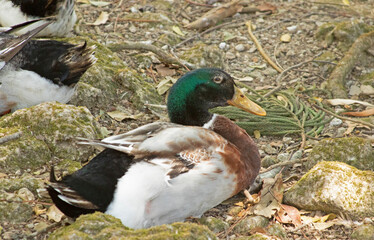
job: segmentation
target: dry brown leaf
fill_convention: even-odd
[[[262,12],[266,12],[270,11],[271,13],[275,13],[277,9],[277,7],[271,4],[267,3],[264,3],[262,4],[256,7],[258,8],[256,9],[260,9],[258,10]]]
[[[346,121],[346,122],[348,126],[345,132],[344,131],[344,135],[348,135],[352,133],[355,128],[365,128],[370,130],[370,127],[367,126],[362,124],[349,121]]]
[[[172,76],[176,74],[176,73],[175,69],[171,69],[165,66],[166,65],[158,64],[160,65],[156,65],[155,67],[158,73],[163,77],[168,76]]]
[[[301,218],[300,213],[296,207],[295,209],[295,207],[283,204],[281,204],[281,207],[279,211],[275,216],[277,220],[281,223],[291,223],[295,225],[295,227],[299,226],[303,223],[301,223]]]
[[[360,112],[347,112],[341,113],[344,115],[352,116],[361,117],[366,117],[374,115],[374,108],[370,108],[372,109],[368,109]]]
[[[185,26],[186,27],[192,29],[202,29],[207,28],[216,24],[216,23],[241,11],[243,7],[240,0],[235,0],[233,1],[228,3],[213,9],[212,9],[206,13],[201,17],[193,22]]]
[[[335,224],[334,222],[316,222],[318,223],[313,223],[313,225],[315,228],[316,229],[320,231],[324,230],[329,228]]]
[[[46,213],[47,210],[41,205],[38,204],[33,207],[33,212],[34,212],[36,216],[38,216],[42,214]]]
[[[94,25],[96,26],[104,24],[108,21],[109,17],[109,13],[108,13],[104,11],[102,12],[101,12],[99,16],[95,21],[94,23],[88,24],[89,25]]]
[[[107,112],[107,113],[111,118],[115,119],[115,120],[120,122],[126,119],[126,120],[131,119],[131,120],[135,120],[139,119],[142,115],[142,114],[133,115],[129,115],[123,112],[117,110],[110,112]]]
[[[46,214],[49,220],[54,220],[56,222],[60,222],[62,218],[65,215],[54,205],[52,205],[48,210]]]
[[[280,210],[280,205],[282,201],[283,197],[283,192],[284,188],[283,187],[282,174],[280,173],[276,175],[274,179],[272,178],[265,178],[263,183],[263,187],[260,193],[261,194],[261,198],[259,203],[254,206],[251,210],[251,212],[257,215],[260,215],[269,218],[273,216],[276,212]]]

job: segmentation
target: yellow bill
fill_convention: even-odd
[[[235,90],[235,91],[234,95],[232,99],[227,101],[230,105],[237,107],[247,112],[257,115],[262,116],[266,116],[266,111],[258,105],[247,98],[244,94],[238,87],[234,86]]]

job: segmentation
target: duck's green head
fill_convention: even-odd
[[[167,106],[169,117],[171,122],[186,125],[202,126],[212,118],[212,114],[208,110],[218,106],[233,105],[251,113],[264,116],[266,113],[262,108],[248,99],[236,86],[231,76],[222,70],[214,68],[202,68],[190,72],[181,77],[172,87],[170,90],[167,102]]]

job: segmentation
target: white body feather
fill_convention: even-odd
[[[202,162],[189,171],[167,181],[164,179],[170,169],[170,165],[166,164],[168,159],[156,159],[149,162],[140,162],[132,166],[124,176],[119,179],[112,203],[108,206],[107,213],[120,219],[125,226],[136,229],[171,223],[178,221],[183,221],[188,217],[199,217],[206,211],[219,204],[231,196],[235,188],[235,182],[232,176],[227,174],[227,170],[222,161],[212,157],[213,161]],[[224,172],[217,173],[214,171],[219,167]],[[220,186],[219,190],[216,186]]]
[[[74,10],[74,0],[65,0],[64,6],[60,6],[59,9],[61,9],[56,15],[56,21],[53,22],[42,31],[36,35],[38,36],[50,36],[65,37],[72,29],[77,19],[76,14]],[[12,1],[6,0],[0,0],[0,24],[4,27],[8,27],[39,18],[39,17],[25,15],[20,9],[19,7],[13,5]],[[25,33],[33,29],[37,26],[43,25],[46,21],[43,20],[35,23],[31,26],[18,31],[16,34],[20,35]]]
[[[8,102],[9,101],[17,103],[12,109],[12,111],[23,108],[26,108],[44,102],[57,101],[62,103],[66,103],[70,100],[74,93],[74,88],[66,86],[59,86],[53,83],[49,80],[40,76],[36,73],[31,71],[21,69],[17,70],[8,69],[4,68],[0,73],[0,77],[1,81],[0,90],[6,94]]]

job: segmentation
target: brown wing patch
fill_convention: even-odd
[[[167,174],[170,178],[171,179],[176,177],[179,175],[187,172],[201,162],[205,161],[209,161],[211,157],[211,155],[207,150],[199,148],[200,149],[188,150],[184,151],[178,154],[176,158],[173,160],[172,165],[173,165],[171,169]]]

